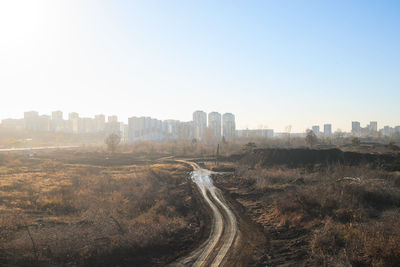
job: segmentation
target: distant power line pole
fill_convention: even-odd
[[[287,132],[288,136],[288,142],[290,146],[290,135],[292,127],[293,126],[289,125],[285,127],[285,131]]]
[[[218,143],[217,147],[215,161],[215,165],[218,166],[218,161],[219,153],[219,149],[220,145]]]

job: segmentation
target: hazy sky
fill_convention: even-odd
[[[337,1],[266,1],[151,1],[147,0],[139,1],[35,1],[1,0],[0,5],[0,118],[23,117],[23,111],[34,110],[45,113],[60,109],[66,113],[76,111],[82,116],[92,116],[97,113],[116,114],[125,122],[128,117],[145,115],[163,119],[191,120],[192,112],[198,109],[208,111],[231,112],[236,115],[238,127],[254,128],[263,125],[281,132],[286,125],[293,125],[293,131],[302,131],[314,124],[332,123],[334,129],[348,130],[353,119],[365,124],[370,120],[377,120],[379,124],[400,125],[400,1]]]

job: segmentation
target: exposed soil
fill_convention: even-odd
[[[267,261],[268,245],[269,241],[264,232],[264,230],[261,226],[251,219],[245,208],[238,202],[236,198],[232,197],[231,191],[229,189],[220,187],[221,183],[217,183],[217,185],[222,191],[226,200],[234,212],[238,222],[239,230],[238,238],[236,239],[231,251],[227,256],[226,266],[266,266]],[[219,175],[214,177],[214,181],[219,180]]]
[[[274,214],[272,202],[272,198],[266,195],[262,195],[258,192],[253,190],[250,186],[233,182],[232,178],[228,176],[219,176],[215,181],[217,186],[224,191],[227,199],[229,199],[241,219],[240,229],[244,240],[241,240],[240,248],[241,256],[231,259],[232,264],[238,259],[241,266],[305,266],[308,262],[308,252],[310,248],[309,243],[308,232],[300,228],[288,228],[281,224],[280,220]]]

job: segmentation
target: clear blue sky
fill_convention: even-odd
[[[53,1],[9,1],[0,2],[0,87],[1,93],[0,118],[21,117],[24,111],[33,109],[45,114],[60,109],[66,112],[77,111],[83,116],[92,116],[98,113],[115,114],[125,121],[128,117],[145,115],[163,119],[190,120],[193,111],[199,109],[207,111],[231,112],[236,115],[239,128],[267,126],[281,132],[286,125],[293,125],[293,131],[302,131],[315,124],[332,123],[334,129],[350,130],[351,120],[357,120],[364,124],[376,119],[380,125],[400,125],[400,1],[266,1]]]

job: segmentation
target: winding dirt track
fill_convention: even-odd
[[[197,249],[187,256],[171,265],[175,266],[220,266],[228,253],[237,235],[238,229],[236,218],[232,211],[225,201],[219,189],[214,186],[210,177],[212,172],[208,170],[200,168],[198,164],[191,162],[181,160],[179,161],[191,165],[194,171],[192,173],[191,177],[198,187],[207,204],[209,205],[213,213],[212,226],[211,232],[209,238]]]

